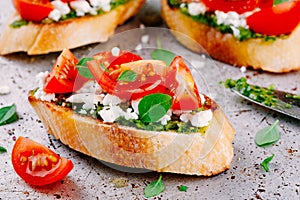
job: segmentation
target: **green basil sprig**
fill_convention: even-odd
[[[165,188],[165,187],[162,181],[162,175],[160,175],[159,179],[150,183],[150,184],[145,187],[144,192],[146,198],[154,197],[155,196],[163,192]]]
[[[138,76],[136,72],[132,70],[126,70],[122,72],[119,76],[117,80],[119,81],[130,82],[134,82],[137,78]]]
[[[16,110],[16,105],[14,104],[10,105],[12,106],[7,106],[0,109],[0,126],[7,124],[13,123],[14,122],[18,120],[18,116]]]
[[[0,153],[4,153],[8,151],[4,148],[5,147],[0,146]]]
[[[273,155],[263,160],[263,163],[262,161],[261,165],[266,172],[269,172],[269,167],[268,166],[269,162],[273,159],[274,155],[273,153]]]
[[[155,60],[160,60],[164,62],[165,62],[166,65],[169,66],[175,57],[176,55],[174,53],[164,49],[156,49],[151,52],[151,58]]]
[[[142,98],[138,106],[139,113],[141,121],[145,123],[149,123],[158,121],[161,118],[165,115],[170,108],[172,104],[172,98],[170,95],[159,93],[155,93],[146,96]]]
[[[257,133],[255,137],[255,142],[259,147],[263,147],[271,145],[277,142],[280,138],[280,134],[277,129],[277,126],[279,122],[279,120],[276,120],[272,125],[265,128],[264,128]]]
[[[178,185],[178,190],[184,192],[186,192],[188,188],[188,187],[184,185],[180,185],[179,187]]]
[[[90,71],[88,67],[87,66],[87,62],[91,61],[92,60],[94,59],[92,58],[82,58],[78,63],[76,66],[76,68],[77,68],[80,75],[87,78],[93,78],[93,76]]]

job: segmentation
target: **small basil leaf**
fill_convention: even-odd
[[[128,82],[132,82],[136,80],[138,75],[137,74],[135,71],[129,70],[125,70],[127,71],[123,71],[119,76],[117,80],[120,81]]]
[[[273,155],[263,160],[263,163],[262,161],[261,165],[266,172],[269,172],[269,167],[268,166],[269,162],[273,159],[274,155],[273,153]]]
[[[187,186],[181,185],[179,187],[178,185],[178,190],[181,191],[186,192],[188,188]]]
[[[28,24],[28,21],[22,19],[14,21],[11,25],[10,23],[10,27],[15,28],[20,28],[20,27]]]
[[[18,120],[18,116],[16,112],[16,106],[14,103],[13,105],[1,108],[0,111],[0,126],[3,125],[7,124],[12,123]]]
[[[78,63],[76,66],[76,68],[77,68],[80,75],[87,78],[93,78],[93,76],[90,71],[88,67],[87,66],[87,62],[93,60],[93,58],[82,58]]]
[[[147,123],[155,122],[162,118],[167,112],[170,108],[172,104],[172,98],[170,95],[159,93],[155,93],[146,96],[142,98],[138,106],[139,114],[140,114],[140,118],[142,122]]]
[[[277,129],[277,127],[279,120],[276,120],[274,124],[263,129],[258,132],[255,137],[255,143],[260,147],[262,147],[270,145],[276,143],[280,138],[280,134]]]
[[[168,67],[176,56],[175,54],[167,50],[161,49],[156,49],[151,52],[151,58],[155,60],[160,60],[164,62],[165,62],[165,63]]]
[[[160,175],[159,179],[150,183],[150,184],[145,187],[144,193],[146,198],[154,197],[155,196],[159,194],[164,191],[165,187],[162,181],[162,175]]]
[[[5,147],[0,146],[0,153],[4,153],[8,151],[4,148]]]

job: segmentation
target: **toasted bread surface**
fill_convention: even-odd
[[[165,132],[147,131],[118,125],[114,123],[103,123],[102,121],[89,117],[77,114],[69,108],[59,106],[54,103],[39,100],[30,94],[28,98],[30,103],[40,118],[47,130],[63,143],[76,150],[85,154],[104,161],[122,166],[147,169],[162,172],[170,172],[174,173],[209,176],[220,173],[229,168],[233,157],[233,150],[232,143],[234,135],[234,130],[221,109],[216,103],[213,112],[213,119],[206,133],[203,135],[199,133],[187,134],[171,132]]]
[[[183,14],[176,8],[171,8],[168,4],[168,0],[161,0],[162,6],[162,16],[166,23],[173,32],[178,41],[188,48],[196,52],[209,54],[212,58],[236,66],[252,67],[254,69],[261,69],[266,71],[278,73],[287,72],[300,69],[300,44],[300,31],[300,23],[295,29],[287,38],[278,38],[274,41],[266,41],[263,39],[249,39],[244,41],[240,41],[231,34],[223,34],[214,28],[202,23],[195,21],[190,17]],[[179,33],[183,33],[185,36]]]
[[[144,4],[145,0],[131,0],[125,4],[121,5],[107,13],[95,16],[87,16],[75,18],[47,24],[29,22],[29,24],[16,28],[10,27],[10,24],[21,17],[15,13],[7,23],[0,37],[0,55],[9,54],[15,52],[26,52],[30,55],[47,54],[45,53],[61,51],[65,48],[70,49],[94,43],[107,41],[114,33],[116,27],[135,15]]]

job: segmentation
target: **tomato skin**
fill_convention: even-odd
[[[201,107],[201,101],[198,89],[191,73],[181,56],[176,56],[170,65],[170,68],[176,71],[177,74],[176,77],[178,84],[175,91],[174,92],[174,99],[172,107],[173,110],[193,110],[197,109]]]
[[[78,72],[76,65],[78,62],[77,58],[74,55],[70,50],[66,49],[64,49],[57,59],[54,65],[52,70],[49,75],[47,79],[44,87],[44,91],[48,93],[67,93],[76,91],[82,87],[83,85],[88,79],[81,76]]]
[[[241,14],[242,13],[249,11],[251,11],[258,7],[263,8],[268,7],[272,7],[273,3],[273,0],[202,0],[202,1],[206,6],[212,10],[219,10],[225,12],[234,11]]]
[[[58,181],[62,179],[73,169],[73,165],[72,161],[65,158],[62,158],[48,148],[32,140],[20,136],[15,143],[12,152],[12,163],[15,170],[18,175],[26,182],[31,185],[40,186],[47,185]],[[41,163],[44,163],[43,167]]]
[[[16,9],[20,15],[22,19],[35,22],[39,22],[48,16],[49,14],[54,8],[50,2],[50,0],[13,0],[13,3]]]
[[[267,35],[274,35],[287,34],[291,33],[300,22],[300,2],[296,1],[291,2],[287,2],[279,4],[270,8],[263,9],[251,15],[246,19],[249,26],[251,30],[255,32]]]

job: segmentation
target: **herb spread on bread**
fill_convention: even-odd
[[[43,101],[49,101],[53,102],[57,105],[66,107],[72,109],[77,113],[81,115],[98,119],[105,123],[116,123],[120,125],[146,130],[159,131],[173,131],[183,133],[199,133],[204,134],[208,127],[212,118],[214,106],[213,101],[208,97],[199,93],[191,73],[181,56],[175,56],[169,67],[163,61],[157,60],[143,60],[140,56],[127,51],[123,51],[113,48],[112,51],[98,53],[90,58],[84,58],[79,61],[76,58],[69,50],[65,49],[58,58],[51,72],[40,73],[37,77],[39,84],[38,88],[31,92],[35,97]]]
[[[93,16],[105,13],[110,11],[114,9],[120,5],[126,4],[129,0],[55,0],[33,1],[13,0],[14,5],[16,9],[20,15],[21,19],[14,21],[10,26],[15,28],[28,24],[28,21],[31,21],[39,23],[50,23],[89,15]],[[32,12],[33,8],[36,12]]]
[[[296,13],[300,11],[300,2],[289,2],[279,3],[275,1],[273,6],[273,0],[269,0],[259,4],[255,4],[247,1],[234,1],[234,3],[230,1],[223,2],[223,0],[218,1],[204,0],[187,1],[175,0],[169,0],[169,4],[171,7],[179,9],[181,13],[190,17],[196,21],[210,26],[223,33],[233,34],[239,41],[243,41],[249,39],[261,38],[267,41],[275,41],[278,37],[283,38],[287,37],[300,22],[300,18]]]

